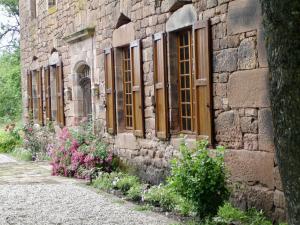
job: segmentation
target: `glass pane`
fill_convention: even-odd
[[[186,109],[185,104],[182,104],[182,116],[186,116]]]
[[[185,65],[183,61],[181,64],[180,62],[180,73],[183,74],[185,73],[185,68],[184,67]]]
[[[187,106],[187,112],[186,116],[191,116],[191,109],[190,104],[185,105]]]
[[[190,130],[192,130],[191,127],[191,119],[187,119],[187,126],[186,130],[192,131]]]
[[[184,59],[184,48],[181,48],[180,51],[180,59]]]
[[[183,118],[182,121],[182,129],[185,130],[186,130],[187,126],[186,125],[186,119]]]
[[[185,87],[188,88],[190,88],[190,76],[189,75],[185,77],[186,85]]]
[[[186,92],[186,101],[189,102],[190,102],[190,91],[188,89]]]
[[[185,87],[185,80],[183,76],[181,76],[181,85],[180,83],[182,89],[183,88]]]
[[[186,48],[185,51],[185,59],[189,59],[189,48]]]
[[[187,62],[185,64],[185,70],[186,68],[185,73],[188,74],[190,73],[190,64],[191,63]]]

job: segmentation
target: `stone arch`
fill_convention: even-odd
[[[91,119],[92,115],[92,105],[91,84],[91,69],[89,65],[84,61],[79,61],[79,62],[75,64],[74,69],[75,74],[74,75],[74,84],[73,89],[74,93],[73,96],[74,96],[73,100],[75,104],[75,108],[74,112],[76,117],[79,118],[86,118]]]
[[[182,7],[173,13],[170,17],[166,23],[166,30],[167,32],[171,32],[185,28],[193,25],[197,20],[197,14],[196,10],[193,5],[189,4]]]

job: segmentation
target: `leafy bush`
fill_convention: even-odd
[[[10,152],[16,147],[20,146],[22,142],[22,140],[19,134],[18,135],[18,131],[14,126],[11,130],[6,128],[6,130],[4,131],[0,131],[0,152],[2,153],[6,153]]]
[[[230,203],[226,203],[221,207],[220,207],[216,216],[210,219],[206,219],[203,223],[205,225],[224,225],[233,224],[254,225],[272,225],[272,222],[267,219],[266,218],[263,214],[262,211],[258,211],[254,208],[249,210],[245,212],[233,207]],[[285,224],[280,224],[283,225]]]
[[[48,146],[52,144],[55,140],[55,136],[54,129],[50,126],[46,126],[42,127],[38,124],[28,123],[23,127],[24,139],[23,148],[27,149],[31,154],[34,161],[35,160],[41,160],[48,159],[49,157],[48,150]]]
[[[7,123],[19,119],[22,111],[21,83],[20,62],[20,53],[18,49],[13,52],[4,52],[0,57],[0,100],[1,98],[0,105],[0,123]]]
[[[102,144],[100,139],[94,138],[96,139],[91,138],[92,135],[88,132],[86,133],[80,130],[76,131],[71,131],[65,127],[61,132],[56,139],[55,144],[48,145],[48,152],[51,157],[52,173],[54,175],[60,175],[73,177],[80,178],[91,179],[92,174],[101,171],[111,171],[111,166],[113,155],[106,150],[106,145]]]
[[[178,197],[174,191],[170,188],[164,185],[160,185],[158,186],[153,186],[145,193],[144,197],[144,201],[149,203],[154,206],[160,207],[164,210],[167,211],[171,211],[175,208],[178,203]]]
[[[108,191],[113,189],[113,182],[111,174],[107,173],[101,173],[93,182],[93,184],[92,182],[93,187],[97,188],[101,190]]]
[[[207,141],[202,141],[197,144],[196,149],[190,149],[183,143],[181,144],[180,149],[182,156],[181,158],[173,159],[171,167],[171,175],[168,179],[169,185],[184,198],[194,206],[199,216],[202,217],[209,215],[214,215],[217,213],[218,207],[222,205],[229,196],[229,192],[226,186],[226,175],[224,161],[224,149],[220,147],[217,148],[217,151],[214,157],[210,156],[210,153],[207,148]]]
[[[135,176],[126,175],[122,177],[117,181],[116,185],[117,189],[121,190],[123,194],[127,194],[127,193],[132,187],[137,186],[140,184],[139,181],[139,179]]]
[[[143,189],[142,185],[138,184],[134,186],[133,186],[128,190],[127,194],[127,198],[134,201],[140,201],[142,199]]]

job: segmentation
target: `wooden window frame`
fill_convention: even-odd
[[[178,63],[177,61],[178,69],[178,91],[179,95],[178,97],[179,123],[179,127],[180,133],[189,134],[196,134],[195,131],[194,109],[194,97],[193,99],[194,94],[193,85],[194,87],[193,80],[193,63],[194,65],[193,56],[193,39],[192,30],[190,27],[189,29],[185,29],[178,32],[177,33],[177,45]],[[181,71],[181,67],[180,63],[182,62],[186,63],[187,58],[182,61],[181,62],[180,55],[180,49],[181,47],[186,48],[184,47],[188,46],[189,50],[189,60],[188,58],[189,66],[189,81],[190,103],[189,101],[190,109],[190,118],[186,118],[189,116],[184,116],[182,114],[182,91],[181,78],[182,76]],[[184,33],[188,32],[188,45],[185,46],[180,46],[180,36]],[[185,130],[183,127],[183,116],[186,120],[190,119],[191,126],[191,130]],[[186,112],[187,114],[187,110],[186,108]]]
[[[126,46],[121,48],[122,53],[121,54],[121,59],[123,83],[123,99],[124,97],[123,103],[124,117],[125,129],[131,131],[132,131],[134,127],[133,124],[133,119],[134,121],[133,114],[133,99],[132,80],[132,69],[131,65],[132,61],[131,57],[130,46]],[[126,72],[130,74],[130,80],[131,81],[127,82],[127,85],[130,84],[130,92],[131,93],[127,92],[126,79],[126,75],[125,74]],[[125,95],[130,95],[131,103],[132,104],[127,104],[127,96]],[[129,117],[127,111],[127,107],[130,107],[131,109],[131,114]],[[128,117],[131,118],[131,126],[130,126],[126,123],[128,122],[127,119]],[[126,60],[125,57],[125,51],[128,51],[128,57]],[[129,65],[129,70],[125,68],[125,60],[127,61],[127,68]]]
[[[45,99],[46,117],[46,124],[51,121],[52,121],[52,114],[51,91],[50,72],[50,66],[46,66],[44,69],[44,93]]]

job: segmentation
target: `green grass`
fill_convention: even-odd
[[[32,156],[31,152],[25,149],[21,148],[14,148],[16,149],[12,150],[9,154],[13,156],[15,158],[22,161],[32,161]]]
[[[152,206],[147,204],[145,205],[139,205],[134,208],[134,210],[139,211],[148,211],[152,210]]]

